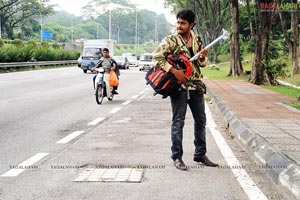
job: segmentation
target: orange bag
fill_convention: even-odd
[[[119,81],[116,74],[113,70],[111,70],[109,76],[109,82],[110,86],[118,86],[119,85]]]

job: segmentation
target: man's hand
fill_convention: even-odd
[[[178,70],[172,67],[169,72],[173,74],[174,74],[175,78],[177,79],[179,84],[185,83],[187,81],[187,77],[185,75],[183,70],[181,69],[182,70]]]
[[[204,59],[207,55],[208,51],[207,49],[202,49],[200,52],[199,58],[200,60]]]

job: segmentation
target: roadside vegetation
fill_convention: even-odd
[[[63,48],[62,44],[55,43],[43,42],[41,43],[34,40],[29,40],[27,43],[19,39],[15,39],[10,41],[5,41],[0,38],[0,63],[15,62],[22,62],[43,61],[47,61],[70,60],[74,60],[78,58],[79,52],[75,50],[70,51]]]

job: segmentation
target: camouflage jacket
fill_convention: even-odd
[[[154,64],[159,67],[168,72],[172,66],[165,60],[165,55],[172,54],[178,54],[180,53],[184,55],[189,59],[192,57],[184,40],[180,34],[177,32],[164,38],[157,49],[154,53],[153,60]],[[204,94],[205,92],[205,86],[201,80],[202,76],[200,68],[205,66],[207,64],[208,60],[206,57],[205,60],[202,62],[198,59],[192,62],[193,71],[191,76],[186,83],[187,84],[182,85],[182,89],[188,87],[189,90],[195,90],[200,88]],[[192,42],[192,47],[194,54],[195,54],[204,48],[203,43],[200,37],[191,30]]]

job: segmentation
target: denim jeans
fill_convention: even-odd
[[[174,160],[182,157],[183,153],[182,141],[183,137],[183,130],[187,108],[188,104],[190,108],[194,119],[194,142],[195,148],[194,157],[201,156],[205,154],[207,150],[206,149],[206,130],[205,128],[206,124],[206,120],[204,100],[204,96],[198,92],[193,90],[189,91],[190,93],[190,100],[187,99],[187,91],[182,89],[181,91],[171,96],[170,95],[173,116],[172,119],[171,134],[172,148],[171,146],[172,155],[172,159]]]

